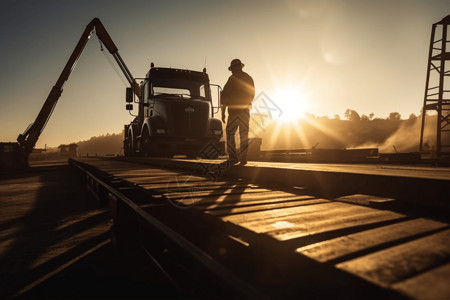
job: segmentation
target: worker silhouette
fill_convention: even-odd
[[[238,59],[233,59],[228,69],[232,72],[221,94],[221,100],[222,120],[225,124],[225,115],[227,107],[228,109],[228,118],[226,127],[227,150],[229,157],[229,162],[236,165],[240,160],[240,165],[245,165],[247,162],[248,140],[251,104],[255,95],[254,81],[253,81],[252,77],[243,71],[244,64]],[[240,150],[239,157],[236,148],[235,133],[239,128],[240,144]]]

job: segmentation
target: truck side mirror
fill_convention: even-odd
[[[128,103],[132,103],[133,101],[133,89],[131,87],[127,87],[126,90],[126,102]]]
[[[221,97],[222,89],[220,85],[214,84],[210,84],[210,87],[212,87],[211,92],[211,97],[212,111],[213,115],[217,113],[218,113],[219,109],[221,105]]]
[[[130,111],[133,110],[133,104],[126,104],[126,110]]]

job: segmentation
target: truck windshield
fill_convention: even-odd
[[[152,78],[151,90],[151,94],[154,98],[162,95],[167,96],[174,96],[185,98],[187,99],[192,98],[197,98],[204,99],[207,97],[208,85],[203,82],[174,78]]]
[[[166,95],[181,96],[184,98],[191,98],[191,94],[189,90],[185,89],[176,88],[160,87],[153,87],[153,95],[157,97],[157,96],[162,95]]]

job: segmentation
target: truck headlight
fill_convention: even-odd
[[[156,129],[156,133],[159,134],[165,134],[166,132],[166,130],[164,129]]]

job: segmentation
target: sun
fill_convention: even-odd
[[[306,112],[307,106],[307,102],[305,98],[304,94],[299,88],[287,87],[279,88],[273,95],[273,101],[281,108],[282,112],[278,118],[279,121],[287,123],[296,121],[304,117]]]

